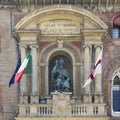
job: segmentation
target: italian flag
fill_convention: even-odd
[[[28,64],[30,60],[32,55],[32,51],[30,51],[21,65],[16,74],[14,78],[14,83],[20,82],[21,79]]]
[[[92,79],[93,81],[96,75],[97,74],[103,73],[102,72],[102,55],[103,51],[102,53],[103,50],[101,50],[99,55],[98,56],[92,71],[88,78],[83,86],[83,88],[90,84],[92,81]]]

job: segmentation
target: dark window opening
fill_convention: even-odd
[[[113,82],[113,94],[112,92],[113,96],[113,111],[116,112],[120,112],[120,78],[116,75]]]
[[[120,38],[120,27],[114,27],[112,31],[112,38]]]
[[[115,18],[113,21],[113,27],[112,34],[112,38],[120,38],[120,15],[116,17]]]

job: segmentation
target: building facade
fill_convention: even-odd
[[[91,120],[97,119],[98,120],[116,120],[120,119],[120,53],[120,0],[0,0],[0,17],[1,15],[0,24],[0,120],[31,120],[52,119],[68,119]],[[9,81],[14,72],[17,63],[18,51],[21,53],[21,61],[23,62],[30,50],[32,52],[31,65],[32,71],[23,75],[20,82],[9,87]],[[101,50],[103,51],[102,62],[102,73],[96,75],[93,81],[87,86],[83,88],[85,82],[94,68],[95,63]]]

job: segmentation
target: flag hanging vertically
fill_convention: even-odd
[[[14,85],[14,79],[17,72],[20,67],[21,63],[21,57],[19,53],[18,55],[18,60],[15,71],[14,72],[9,82],[9,88],[13,83]]]
[[[24,71],[24,74],[31,74],[32,72],[32,57],[30,57],[29,61]]]
[[[95,63],[95,66],[94,66],[92,71],[88,78],[88,79],[83,86],[83,88],[90,84],[92,81],[92,79],[93,81],[97,73],[98,74],[102,73],[102,56],[103,50],[101,50],[99,55],[98,55],[97,59]]]
[[[21,65],[15,76],[14,81],[15,83],[20,82],[21,79],[23,74],[24,74],[25,68],[27,67],[28,63],[31,58],[32,54],[32,51],[30,51]]]

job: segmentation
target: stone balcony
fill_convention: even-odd
[[[34,103],[24,103],[18,104],[19,111],[18,118],[17,116],[16,120],[34,120],[48,119],[52,120],[56,118],[70,119],[83,118],[82,120],[86,119],[86,117],[91,119],[88,120],[94,120],[91,118],[99,118],[101,120],[108,120],[107,113],[107,108],[105,104],[103,103],[78,103],[73,99],[77,99],[75,98],[71,98],[71,92],[65,92],[61,93],[57,92],[53,92],[52,94],[51,92],[52,97],[46,99],[50,99],[45,103],[38,103],[40,104]],[[35,119],[32,119],[33,118]]]
[[[94,104],[90,103],[92,104],[72,104],[70,105],[71,109],[71,110],[69,114],[64,114],[64,111],[62,116],[62,114],[58,114],[60,115],[54,113],[54,110],[52,104],[20,104],[18,105],[19,109],[19,114],[18,118],[25,117],[25,118],[36,117],[56,117],[61,116],[66,117],[64,116],[70,117],[68,116],[73,117],[85,117],[83,116],[88,117],[106,117],[107,115],[107,109],[105,105],[106,104]],[[67,109],[66,110],[67,112]]]

